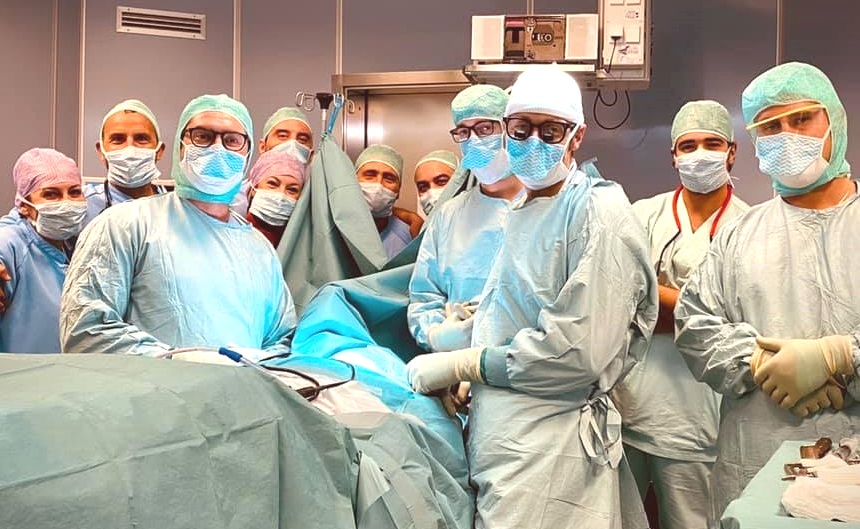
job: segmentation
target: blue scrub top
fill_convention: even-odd
[[[391,259],[401,252],[412,240],[410,226],[406,223],[393,215],[389,217],[389,221],[387,225],[380,234],[381,239],[388,258]]]
[[[60,353],[59,334],[59,309],[62,287],[69,261],[64,252],[53,246],[38,234],[28,220],[19,217],[15,222],[0,224],[0,260],[7,268],[13,279],[4,286],[7,299],[8,309],[0,318],[0,352],[21,353]]]

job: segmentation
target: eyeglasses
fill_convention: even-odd
[[[188,135],[193,145],[201,148],[210,146],[215,142],[216,138],[221,137],[222,144],[227,150],[236,151],[241,151],[248,144],[249,140],[248,136],[243,133],[237,132],[219,132],[206,128],[196,127],[187,129],[183,132],[182,136]]]
[[[471,126],[461,126],[453,128],[449,131],[454,141],[460,143],[467,141],[473,132],[478,137],[486,137],[501,132],[501,126],[499,122],[491,120],[482,120]]]
[[[786,130],[790,132],[803,133],[814,126],[814,122],[823,111],[826,111],[824,106],[819,103],[814,103],[806,106],[778,114],[747,126],[747,130],[752,130],[754,137],[768,136],[778,134]]]
[[[514,140],[523,141],[530,137],[537,128],[538,132],[538,138],[548,144],[558,144],[564,139],[567,132],[577,127],[575,124],[559,121],[545,121],[537,125],[524,118],[509,117],[504,119],[507,135]]]

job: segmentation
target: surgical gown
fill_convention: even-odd
[[[427,333],[429,328],[442,322],[445,318],[445,302],[465,303],[479,300],[491,266],[502,239],[503,227],[511,204],[509,200],[487,196],[477,186],[444,204],[431,216],[426,227],[409,286],[410,302],[407,313],[409,328],[419,346],[430,351]]]
[[[49,243],[36,232],[29,220],[19,217],[14,221],[0,226],[0,261],[8,270],[13,280],[3,284],[8,304],[8,310],[0,316],[0,352],[17,353],[59,353],[60,347],[58,327],[60,296],[69,261],[65,253]]]
[[[719,397],[709,386],[695,380],[674,345],[674,333],[655,333],[645,357],[614,390],[613,397],[622,415],[624,443],[635,449],[626,451],[643,497],[650,479],[654,482],[660,507],[661,529],[682,529],[705,526],[710,507],[708,499],[711,463],[716,459],[716,440],[718,423]],[[680,236],[673,212],[673,191],[633,203],[633,210],[645,228],[650,244],[650,257],[662,283],[676,289],[682,287],[707,254],[711,230],[719,212],[714,212],[694,233],[682,196],[677,199],[677,212],[681,227]],[[748,210],[749,206],[734,195],[716,224],[719,229]]]
[[[860,363],[860,275],[853,272],[860,250],[860,201],[856,194],[839,206],[825,210],[798,209],[778,197],[752,208],[745,216],[719,230],[703,263],[684,288],[676,308],[676,345],[695,376],[722,394],[717,460],[712,474],[714,515],[718,517],[785,440],[815,440],[823,436],[841,438],[856,434],[860,428],[860,406],[848,399],[842,412],[829,409],[803,419],[779,407],[755,385],[749,369],[749,359],[754,350],[756,335],[781,338],[816,338],[836,334],[853,336],[855,367]],[[848,389],[854,399],[860,397],[856,377]]]
[[[620,185],[574,171],[558,195],[515,204],[509,214],[502,244],[490,273],[475,318],[472,344],[486,347],[483,367],[487,384],[473,384],[468,446],[472,480],[478,489],[476,527],[551,529],[586,526],[591,529],[645,527],[645,518],[633,478],[622,456],[619,414],[606,394],[644,353],[657,318],[657,286],[644,233]]]
[[[398,254],[413,240],[410,231],[410,226],[406,223],[393,215],[389,217],[389,221],[386,226],[380,234],[384,249],[389,260],[393,258]]]
[[[83,231],[68,272],[61,305],[60,328],[62,351],[68,353],[115,353],[157,355],[172,347],[230,346],[263,349],[269,354],[286,353],[296,318],[292,299],[282,277],[280,264],[270,243],[247,222],[235,215],[227,224],[205,214],[189,201],[169,193],[115,205],[98,217]]]

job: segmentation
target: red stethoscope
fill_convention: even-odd
[[[658,260],[656,272],[659,274],[662,267],[665,254],[670,245],[678,239],[682,233],[682,227],[678,211],[678,201],[684,188],[680,184],[674,192],[672,203],[672,212],[677,227],[677,231],[673,237],[666,243],[661,251],[660,256]],[[726,196],[712,223],[709,235],[711,241],[716,232],[720,220],[722,216],[728,208],[733,194],[733,186],[728,185]]]

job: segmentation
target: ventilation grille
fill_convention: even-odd
[[[206,15],[199,14],[117,6],[116,31],[122,33],[128,33],[163,36],[205,40],[206,36]]]

